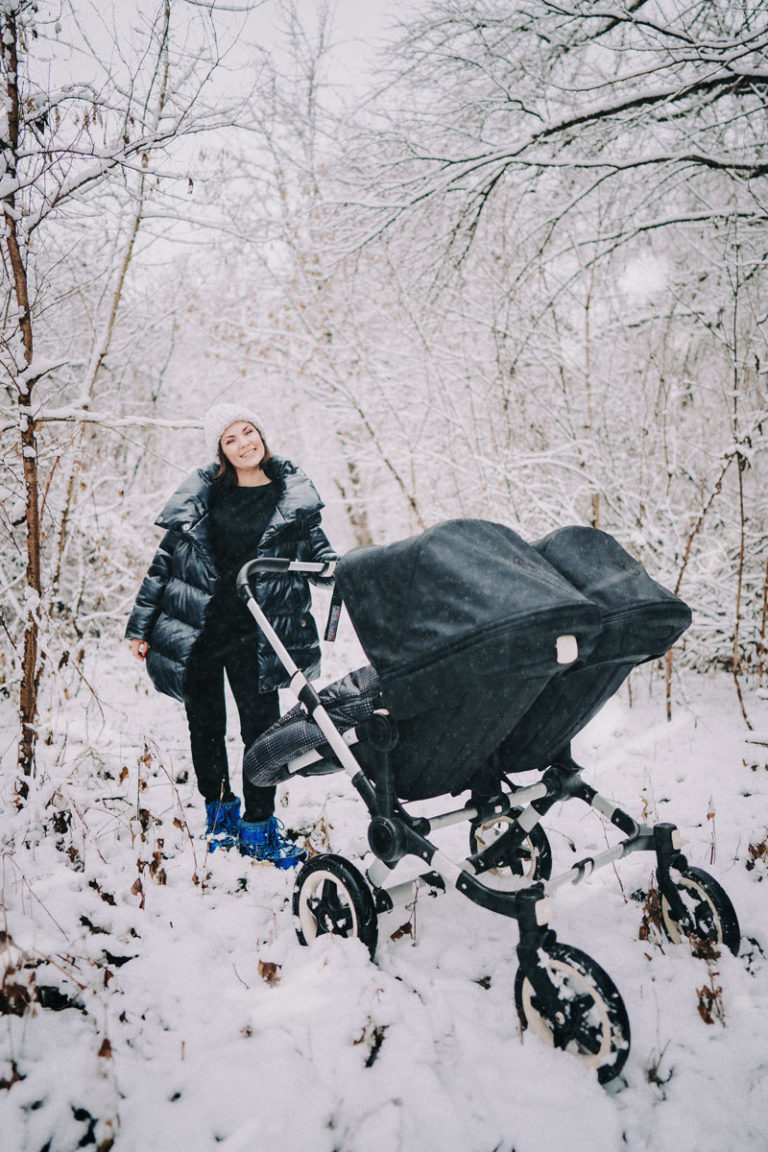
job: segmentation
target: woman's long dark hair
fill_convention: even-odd
[[[217,457],[219,465],[219,469],[213,481],[218,482],[224,487],[237,486],[237,473],[234,467],[226,457],[219,442],[217,449]],[[258,433],[264,448],[264,454],[260,466],[269,476],[269,470],[265,467],[272,458],[272,454],[261,430],[257,425],[250,422]]]

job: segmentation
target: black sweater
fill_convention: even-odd
[[[217,488],[210,512],[210,524],[212,549],[219,576],[218,586],[211,604],[206,622],[204,642],[213,642],[216,646],[233,644],[245,633],[251,632],[255,625],[247,609],[237,595],[235,580],[242,565],[255,556],[263,533],[272,516],[278,500],[278,485],[270,484],[251,487],[228,486]]]

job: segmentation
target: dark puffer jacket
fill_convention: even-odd
[[[219,578],[211,547],[209,519],[213,479],[219,469],[216,463],[192,472],[174,494],[155,523],[166,531],[139,592],[124,635],[148,641],[147,668],[156,689],[181,701],[184,697],[184,675],[191,651],[202,634],[208,610]],[[320,525],[322,502],[311,480],[289,460],[273,456],[264,469],[279,490],[277,506],[261,538],[257,555],[286,557],[304,561],[328,561],[337,558]],[[296,574],[259,574],[252,583],[257,600],[298,666],[310,677],[320,674],[320,649],[317,628],[311,612],[311,593],[307,576]],[[255,643],[254,662],[262,693],[288,684],[287,673],[260,630]]]

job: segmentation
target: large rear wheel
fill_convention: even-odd
[[[627,1012],[621,996],[607,973],[588,955],[573,947],[554,941],[539,953],[539,963],[549,981],[549,988],[537,992],[533,977],[518,969],[515,984],[515,1001],[522,1028],[528,1028],[545,1043],[575,1054],[595,1071],[601,1084],[607,1085],[618,1076],[628,1056],[630,1045],[630,1028]]]
[[[332,854],[321,854],[309,859],[296,878],[293,897],[293,913],[297,935],[301,944],[309,945],[320,935],[329,934],[342,937],[357,937],[367,946],[372,958],[377,946],[377,918],[371,892],[358,869],[343,857]]]

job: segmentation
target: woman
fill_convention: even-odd
[[[217,461],[192,473],[171,498],[156,523],[167,530],[140,589],[125,632],[135,656],[145,662],[157,689],[184,702],[189,727],[193,765],[205,803],[210,850],[238,845],[241,853],[286,868],[298,864],[307,854],[284,836],[274,814],[275,788],[254,787],[244,780],[244,813],[230,786],[225,740],[226,726],[224,675],[225,671],[238,709],[242,739],[247,746],[279,717],[278,688],[288,684],[287,673],[236,592],[235,578],[242,564],[255,557],[280,556],[303,561],[329,561],[337,559],[321,527],[322,502],[309,478],[289,460],[272,455],[263,437],[260,421],[248,405],[224,404],[213,406],[204,417],[205,448]],[[320,649],[307,576],[298,573],[259,574],[253,583],[257,600],[298,666],[311,678],[319,673]]]

